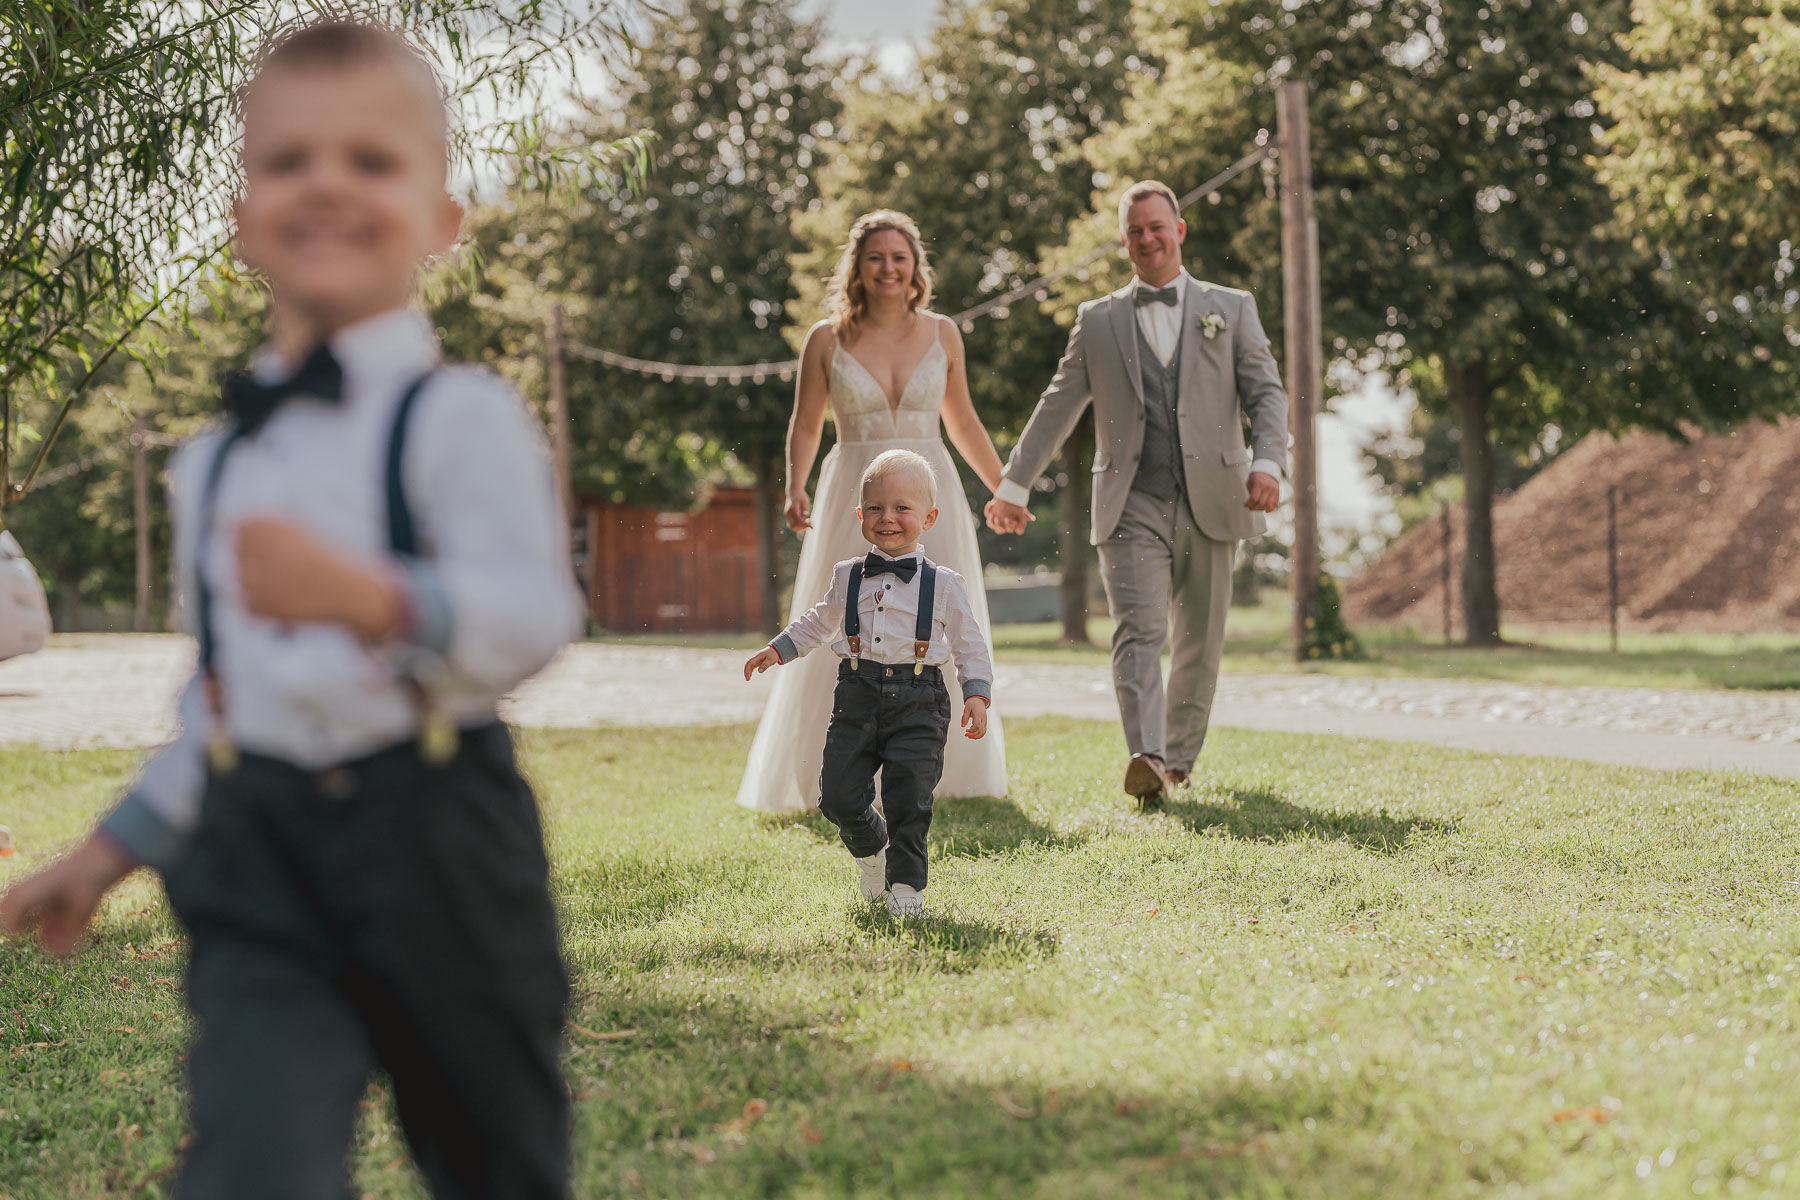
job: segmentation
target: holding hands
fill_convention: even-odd
[[[998,534],[1023,534],[1027,524],[1036,519],[1027,508],[995,497],[989,500],[984,509],[987,524],[992,531]]]

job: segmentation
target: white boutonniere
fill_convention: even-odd
[[[1228,328],[1228,323],[1224,315],[1214,312],[1210,312],[1197,315],[1197,324],[1204,337],[1211,341]]]

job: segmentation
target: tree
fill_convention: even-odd
[[[1589,429],[1637,424],[1671,429],[1684,419],[1721,420],[1743,415],[1748,353],[1721,352],[1704,309],[1657,247],[1624,226],[1619,201],[1599,168],[1609,151],[1595,73],[1625,61],[1620,36],[1631,22],[1623,0],[1540,0],[1530,5],[1444,5],[1418,0],[1314,0],[1275,8],[1258,0],[1178,0],[1162,34],[1171,69],[1096,151],[1102,166],[1123,173],[1145,167],[1189,179],[1234,158],[1257,137],[1275,85],[1293,78],[1309,84],[1326,338],[1334,351],[1369,369],[1388,369],[1402,385],[1417,381],[1421,402],[1457,421],[1468,533],[1462,588],[1468,641],[1488,645],[1500,637],[1491,520],[1495,437],[1527,445],[1552,422],[1572,438]],[[1222,275],[1271,299],[1280,293],[1275,206],[1238,189],[1190,215],[1190,240],[1223,265]],[[1264,301],[1264,319],[1279,326],[1279,305]]]
[[[177,313],[223,254],[235,160],[233,100],[259,44],[288,24],[343,11],[323,0],[254,3],[250,0],[12,0],[0,15],[0,309],[8,318],[0,334],[0,510],[23,494],[11,462],[24,430],[37,426],[45,449],[69,411],[121,347],[154,347],[134,334],[174,300]],[[537,95],[546,66],[570,67],[578,55],[624,43],[624,1],[595,13],[591,4],[548,2],[521,5],[475,0],[397,0],[360,5],[368,17],[401,25],[439,62],[459,98],[475,94],[498,106]],[[500,150],[532,159],[540,172],[553,170],[555,161],[537,158],[536,116],[492,124],[485,132]]]
[[[1083,143],[1121,115],[1129,88],[1154,76],[1155,64],[1136,53],[1128,0],[1099,0],[1077,5],[1061,0],[953,0],[945,8],[914,80],[895,82],[868,76],[848,91],[843,151],[828,170],[825,194],[833,198],[807,224],[814,246],[803,259],[808,279],[824,276],[854,216],[873,207],[899,208],[918,220],[932,256],[940,311],[955,313],[1024,284],[1036,274],[1043,249],[1060,241],[1068,224],[1084,211],[1093,171]],[[1052,375],[1068,336],[1048,311],[1029,295],[1005,311],[964,328],[972,397],[989,429],[1017,431]],[[1061,542],[1065,639],[1085,641],[1092,430],[1085,423],[1065,448]]]
[[[1792,99],[1800,90],[1800,17],[1777,0],[1713,0],[1704,6],[1675,0],[1639,0],[1634,26],[1623,40],[1630,59],[1601,68],[1599,93],[1603,109],[1614,118],[1605,138],[1612,151],[1601,167],[1620,201],[1624,224],[1647,248],[1667,256],[1676,274],[1698,296],[1715,357],[1734,360],[1741,369],[1724,373],[1743,392],[1726,410],[1792,409],[1800,332],[1794,318],[1800,295],[1794,275],[1800,256],[1792,214],[1800,207],[1800,124]]]
[[[818,49],[820,26],[796,18],[783,0],[692,0],[651,29],[632,72],[621,78],[622,98],[614,110],[596,112],[586,132],[604,142],[637,131],[652,136],[648,183],[642,194],[613,193],[571,218],[565,255],[570,290],[583,298],[584,311],[572,315],[571,338],[645,359],[702,365],[777,362],[792,357],[781,333],[782,316],[795,294],[792,263],[800,246],[793,219],[819,196],[815,172],[835,129],[834,66]],[[752,474],[757,498],[763,622],[773,632],[781,621],[776,560],[785,431],[793,386],[778,373],[735,378],[722,371],[714,384],[606,370],[593,384],[607,411],[645,414],[660,446],[695,437],[729,447]],[[643,425],[613,420],[610,433],[582,430],[585,438],[637,436]],[[575,405],[578,420],[603,420],[599,406]]]

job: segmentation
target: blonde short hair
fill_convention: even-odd
[[[417,88],[426,103],[448,167],[450,118],[448,102],[441,83],[427,58],[403,33],[378,23],[346,18],[333,18],[291,28],[276,37],[258,54],[249,77],[235,95],[240,118],[249,98],[266,75],[285,70],[341,70],[370,67],[391,71]]]
[[[1128,211],[1133,204],[1143,199],[1154,196],[1161,196],[1167,200],[1177,221],[1182,220],[1178,197],[1168,185],[1156,180],[1142,180],[1129,185],[1121,196],[1118,207],[1118,219],[1121,232],[1125,230]]]
[[[897,232],[906,240],[914,259],[908,298],[909,311],[928,308],[932,297],[934,278],[918,227],[910,217],[897,211],[882,209],[863,214],[852,226],[830,283],[827,307],[832,328],[840,340],[854,341],[867,310],[867,300],[859,269],[859,260],[867,241],[873,234],[886,230]]]
[[[877,480],[896,475],[909,474],[924,484],[931,506],[936,506],[938,480],[935,471],[925,458],[914,451],[903,449],[892,449],[877,456],[864,471],[859,484],[859,500],[865,495],[869,485]]]

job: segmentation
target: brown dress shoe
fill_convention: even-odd
[[[1160,760],[1154,757],[1137,753],[1130,759],[1124,779],[1124,790],[1145,805],[1153,804],[1162,798],[1165,787],[1165,774]]]

